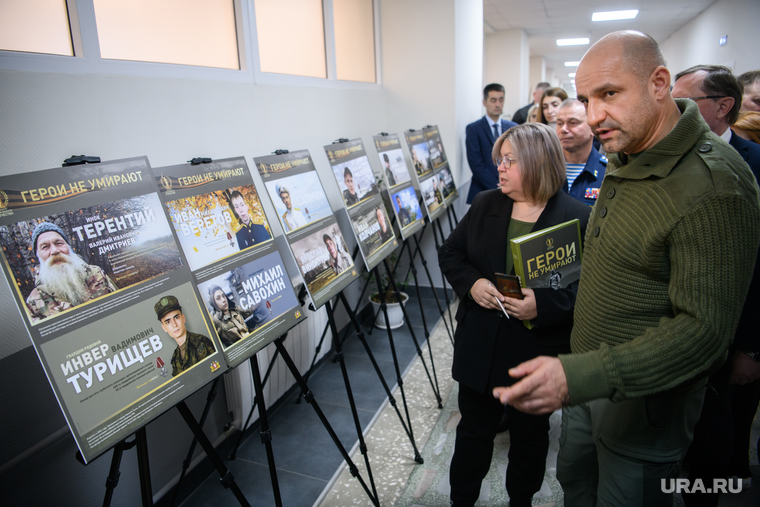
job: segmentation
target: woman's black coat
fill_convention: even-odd
[[[478,279],[485,278],[495,284],[494,272],[505,272],[508,245],[507,237],[513,201],[497,189],[478,193],[470,209],[439,250],[439,264],[444,274],[461,300],[456,316],[458,325],[455,335],[455,347],[452,371],[453,378],[464,385],[483,393],[497,386],[512,385],[516,380],[508,376],[508,369],[539,355],[555,356],[560,353],[570,353],[569,339],[572,327],[572,314],[577,292],[577,281],[565,289],[535,289],[538,317],[532,321],[535,329],[529,330],[516,318],[507,319],[500,310],[488,310],[477,304],[467,293]],[[584,237],[591,207],[576,200],[560,190],[549,201],[532,229],[536,231],[577,218],[580,220],[581,237]]]

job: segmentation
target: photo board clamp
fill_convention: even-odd
[[[386,132],[381,132],[377,135],[384,136],[388,136],[390,135]]]
[[[332,144],[340,144],[349,142],[349,139],[347,138],[340,138],[332,142]]]
[[[195,157],[188,161],[191,165],[198,165],[202,164],[211,163],[213,159],[206,157]]]
[[[289,151],[285,149],[278,149],[273,152],[272,153],[276,155],[281,155],[290,153],[289,152]]]
[[[90,163],[100,163],[102,158],[95,156],[89,156],[81,155],[77,156],[73,155],[71,157],[64,160],[62,167],[65,167],[77,165],[82,165]]]

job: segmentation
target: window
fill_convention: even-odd
[[[323,9],[321,0],[254,0],[261,72],[296,75],[323,78],[327,77],[326,65]]]
[[[107,59],[155,62],[234,69],[240,69],[238,54],[234,6],[233,0],[94,0],[94,4],[101,57]]]
[[[6,50],[74,56],[66,0],[1,0],[0,5],[0,49]]]
[[[370,82],[376,82],[375,69],[375,47],[373,5],[373,0],[333,0],[333,8],[337,79],[342,80]]]

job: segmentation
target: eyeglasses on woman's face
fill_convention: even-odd
[[[503,165],[505,169],[510,169],[511,165],[515,162],[517,162],[517,160],[513,158],[509,157],[500,157],[498,158],[497,159],[497,166],[499,166]]]

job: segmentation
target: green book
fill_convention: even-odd
[[[566,288],[569,284],[579,280],[582,256],[579,219],[575,219],[567,222],[512,239],[511,244],[515,273],[519,277],[522,288],[551,288],[557,290],[561,288]],[[529,321],[523,321],[528,330],[534,328]]]

